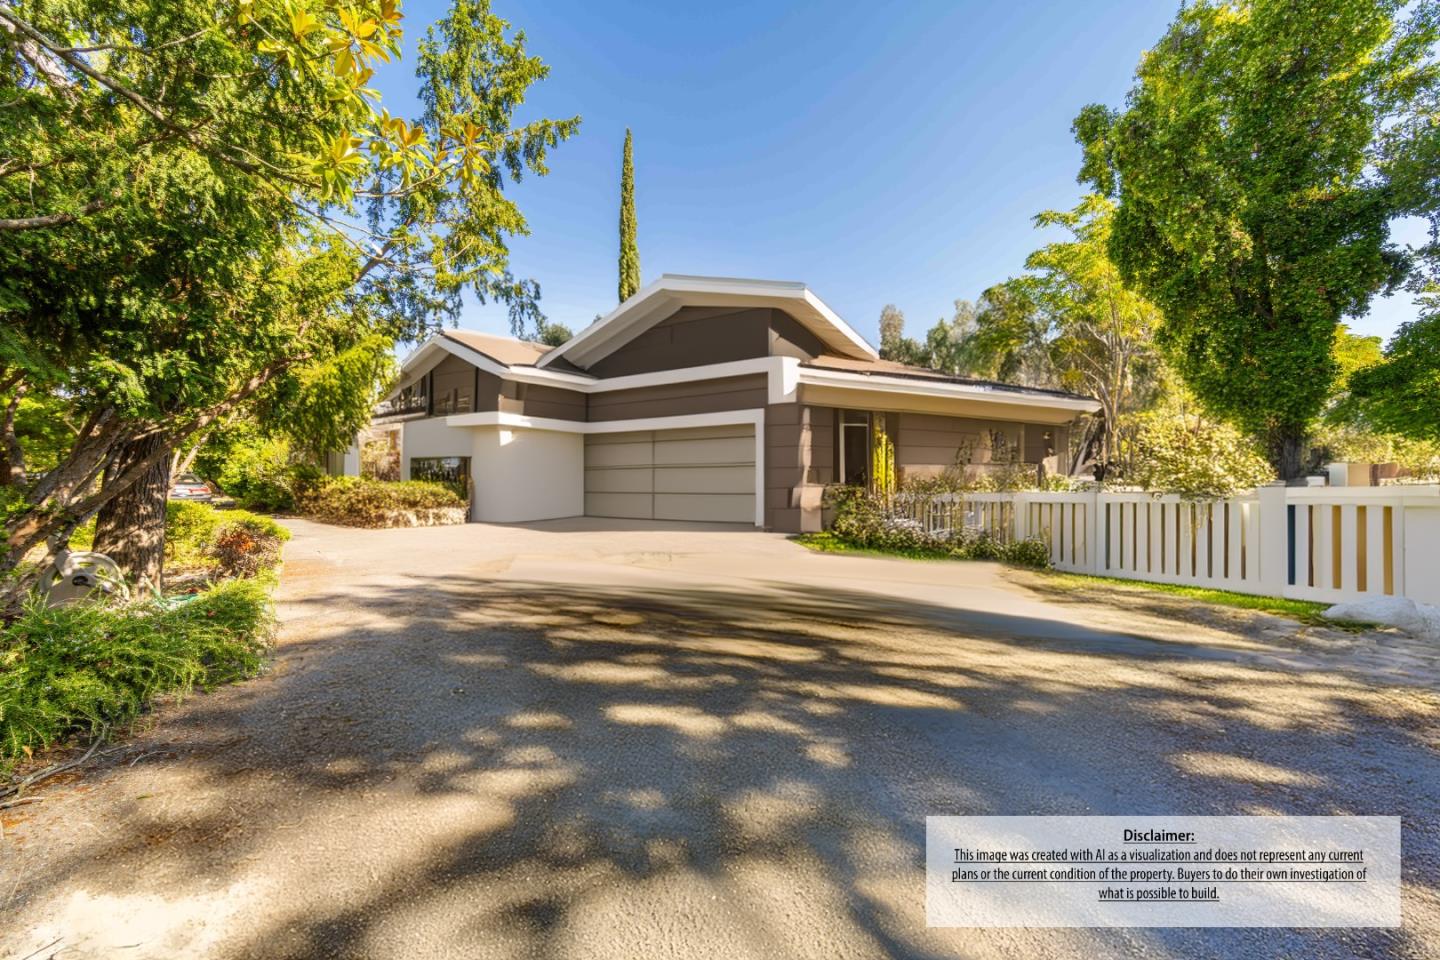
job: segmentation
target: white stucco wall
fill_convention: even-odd
[[[443,418],[429,418],[405,422],[402,435],[400,454],[402,480],[410,480],[410,458],[459,457],[472,455],[472,428],[447,427]]]
[[[474,481],[473,520],[481,522],[522,522],[578,516],[584,513],[584,439],[579,433],[486,426],[466,428],[472,435],[472,470]]]

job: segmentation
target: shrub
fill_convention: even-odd
[[[355,477],[336,477],[304,488],[297,504],[302,512],[322,521],[350,526],[381,527],[427,521],[428,515],[441,510],[463,510],[467,503],[445,484],[425,481],[388,482]]]
[[[1166,412],[1153,412],[1137,416],[1131,468],[1125,477],[1126,482],[1156,493],[1174,493],[1190,499],[1222,499],[1270,482],[1274,477],[1273,470],[1251,442],[1228,424],[1207,422],[1199,418],[1174,416]]]
[[[888,513],[885,504],[859,487],[841,486],[827,490],[826,505],[834,509],[834,519],[830,533],[851,546],[911,556],[999,561],[1034,568],[1049,567],[1049,549],[1043,540],[1033,538],[1007,543],[984,531],[953,529],[929,530],[919,521]]]
[[[1038,538],[1028,538],[1007,544],[1001,549],[999,559],[1011,564],[1036,569],[1047,569],[1050,565],[1050,550],[1044,541]]]
[[[217,477],[218,484],[224,492],[248,509],[269,512],[291,510],[294,506],[294,472],[289,444],[282,440],[258,440],[252,443],[241,443],[230,447]]]
[[[222,575],[229,577],[253,577],[278,565],[280,561],[282,545],[289,535],[288,531],[267,518],[251,516],[227,520],[216,527],[208,545],[207,554],[214,559]]]
[[[273,568],[279,561],[280,545],[291,537],[288,530],[270,518],[239,509],[222,510],[206,504],[189,501],[171,501],[167,506],[166,531],[166,563],[172,568],[191,569],[216,567],[225,576],[250,576],[262,569]],[[258,544],[273,544],[273,549],[263,548],[255,556],[259,565],[241,566],[249,572],[240,572],[241,568],[228,566],[226,557],[234,557],[235,534],[225,532],[232,527],[242,528]],[[222,538],[230,544],[225,550],[217,549]]]
[[[221,584],[180,605],[155,601],[116,608],[85,602],[50,609],[37,601],[26,606],[19,618],[0,631],[0,768],[8,767],[30,750],[39,750],[74,732],[94,734],[135,717],[153,697],[169,692],[183,694],[195,687],[206,689],[257,673],[270,639],[273,621],[266,585],[254,580]]]

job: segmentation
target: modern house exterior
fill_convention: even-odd
[[[832,482],[869,483],[874,463],[892,463],[900,481],[957,470],[1029,469],[1062,472],[1070,424],[1100,405],[1084,396],[959,378],[880,359],[875,349],[801,283],[665,275],[557,348],[459,329],[437,334],[405,359],[398,385],[381,405],[364,442],[386,444],[398,458],[401,478],[446,477],[465,480],[471,492],[471,518],[483,522],[522,522],[579,516],[740,523],[788,533],[821,529],[821,492]],[[358,448],[344,455],[343,473],[359,472]]]

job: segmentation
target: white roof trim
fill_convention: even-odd
[[[1091,398],[1062,396],[1053,394],[1024,392],[999,386],[891,376],[834,370],[825,370],[801,366],[798,380],[802,384],[924,396],[960,398],[991,402],[1093,413],[1100,409],[1100,401]]]
[[[535,366],[545,368],[561,355],[582,367],[610,354],[683,306],[773,307],[784,309],[837,354],[857,359],[878,359],[876,350],[802,283],[665,274],[562,345],[546,353]]]

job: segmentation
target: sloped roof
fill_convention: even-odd
[[[583,329],[563,345],[549,352],[537,365],[545,368],[561,356],[582,369],[618,349],[683,306],[773,307],[783,310],[817,337],[831,352],[860,359],[878,356],[872,346],[802,283],[666,274],[619,305],[615,310]]]
[[[499,363],[509,366],[524,365],[535,365],[540,358],[554,348],[547,345],[498,335],[466,330],[453,329],[442,331],[443,336],[483,354]]]
[[[858,360],[830,355],[824,355],[802,362],[801,366],[819,369],[828,369],[867,375],[879,375],[968,385],[1009,392],[1074,399],[1089,400],[1094,398],[1066,391],[1023,386],[981,379],[961,377],[928,368],[910,365],[887,359]]]

